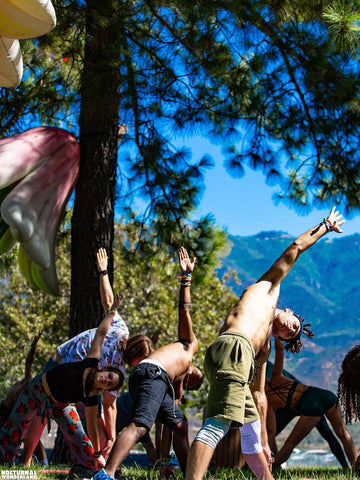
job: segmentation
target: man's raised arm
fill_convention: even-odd
[[[196,259],[195,256],[191,262],[190,260],[186,248],[181,247],[178,254],[180,270],[181,271],[180,280],[179,305],[179,312],[178,335],[180,341],[186,342],[192,344],[196,352],[197,349],[197,341],[193,330],[190,312],[191,300],[190,288],[191,282],[191,278]]]
[[[298,237],[283,253],[273,264],[270,268],[258,281],[269,281],[275,285],[280,283],[289,272],[296,262],[299,256],[327,233],[331,231],[342,233],[342,229],[340,228],[345,222],[340,213],[333,207],[328,217],[323,219],[321,223],[315,227],[307,231]]]

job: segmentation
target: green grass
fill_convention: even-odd
[[[349,470],[344,470],[340,468],[310,467],[306,468],[291,468],[284,470],[279,469],[273,472],[274,480],[298,480],[303,479],[326,480],[346,480],[358,478]],[[27,469],[20,467],[8,467],[0,466],[0,480],[5,480],[6,478],[20,480],[31,480],[35,478],[43,480],[66,480],[67,474],[52,473],[42,473],[40,467],[34,467]],[[256,479],[255,475],[250,471],[246,469],[239,470],[237,469],[217,469],[216,474],[212,477],[209,473],[205,480],[251,480]],[[158,480],[160,477],[159,470],[150,470],[145,468],[135,467],[122,467],[122,472],[125,477],[132,477],[133,480]],[[56,466],[44,467],[43,470],[59,470],[68,469],[69,466]],[[178,480],[183,478],[179,470],[176,470]],[[6,477],[9,471],[11,476]]]

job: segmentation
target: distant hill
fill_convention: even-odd
[[[360,342],[360,234],[343,237],[329,234],[299,257],[298,262],[282,283],[278,307],[283,308],[288,307],[300,314],[311,324],[316,336],[314,340],[308,340],[305,336],[303,349],[300,355],[286,353],[285,368],[295,374],[303,383],[310,384],[336,391],[337,381],[341,361],[350,347]],[[247,237],[229,236],[232,246],[230,253],[223,261],[220,274],[229,268],[237,271],[241,285],[231,285],[237,294],[260,277],[293,240],[288,234],[277,231],[270,231]]]

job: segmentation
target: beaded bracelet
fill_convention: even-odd
[[[325,226],[328,232],[334,230],[334,226],[330,221],[329,219],[324,217],[322,222]]]
[[[186,311],[186,309],[190,310],[191,308],[191,303],[187,303],[179,302],[179,303],[178,307],[180,311],[180,309],[185,309]]]
[[[189,272],[182,272],[179,278],[180,280],[181,285],[186,286],[191,286],[191,282],[192,274]]]

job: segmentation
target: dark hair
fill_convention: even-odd
[[[301,335],[302,333],[313,340],[315,336],[314,332],[310,329],[311,325],[310,323],[304,324],[305,320],[302,316],[294,313],[292,314],[299,320],[300,326],[300,330],[298,334],[294,337],[290,339],[282,339],[280,336],[279,339],[283,341],[284,348],[292,353],[299,353],[302,348]]]
[[[95,368],[92,368],[89,372],[85,380],[85,397],[88,397],[92,388],[95,378],[96,372],[99,370]]]
[[[100,371],[107,371],[112,372],[118,374],[119,378],[119,380],[118,385],[114,386],[111,390],[118,390],[123,384],[124,380],[124,376],[122,372],[118,369],[114,367],[108,366],[110,367],[104,367],[106,368],[100,370],[95,368],[92,368],[88,374],[85,381],[85,396],[88,397],[91,390],[92,390],[95,378],[96,373]]]
[[[117,390],[121,388],[123,384],[124,380],[124,375],[118,368],[110,366],[102,369],[100,370],[103,371],[107,371],[112,372],[118,374],[119,378],[119,381],[117,385],[112,388],[112,390]]]
[[[200,376],[198,382],[196,385],[197,386],[190,388],[187,384],[184,388],[185,391],[196,391],[200,389],[201,385],[202,385],[204,380],[204,376]]]
[[[338,387],[337,391],[338,399],[344,414],[346,423],[350,423],[355,420],[360,420],[360,345],[356,345],[348,351],[343,360],[341,366],[341,372],[338,381]]]
[[[136,334],[138,335],[131,336],[128,340],[124,349],[123,356],[124,362],[130,364],[132,360],[143,357],[149,356],[155,349],[153,343],[151,339],[145,335],[141,334]]]

